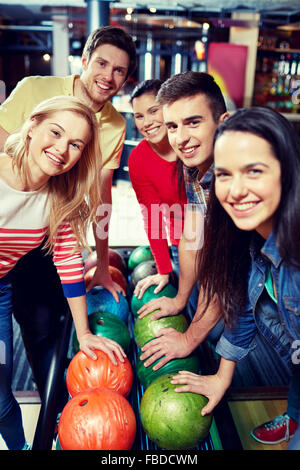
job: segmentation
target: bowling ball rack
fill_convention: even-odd
[[[129,398],[129,400],[135,412],[137,419],[137,429],[136,438],[132,450],[150,450],[157,451],[161,450],[154,442],[149,439],[147,435],[144,431],[139,417],[140,415],[140,404],[142,396],[144,392],[144,387],[140,383],[137,374],[137,368],[136,368],[138,352],[139,352],[138,348],[137,348],[133,338],[133,331],[134,323],[133,314],[129,320],[129,330],[132,338],[131,345],[130,356],[132,363],[134,374],[134,382]],[[208,437],[200,442],[198,444],[195,450],[214,450],[213,440],[209,434]]]
[[[53,447],[53,441],[57,424],[57,417],[62,408],[62,397],[67,402],[68,397],[66,392],[65,377],[65,373],[68,363],[68,352],[70,348],[73,321],[69,310],[65,317],[63,329],[55,347],[50,368],[36,428],[32,448],[34,450],[51,450]],[[198,444],[194,451],[210,451],[215,450],[215,441],[220,446],[216,449],[233,450],[242,450],[242,446],[231,415],[227,401],[224,397],[214,411],[215,432],[211,430],[208,436]],[[134,410],[137,422],[137,428],[136,437],[132,449],[134,451],[148,451],[153,452],[162,450],[152,441],[148,437],[143,429],[140,418],[140,403],[144,390],[138,379],[136,366],[137,360],[138,350],[133,337],[134,318],[130,311],[128,325],[131,337],[131,343],[128,357],[132,364],[134,375],[134,380],[131,392],[127,398]],[[205,346],[201,345],[198,349],[200,364],[200,369],[203,374],[213,373],[210,364]]]

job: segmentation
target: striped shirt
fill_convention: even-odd
[[[0,278],[4,276],[15,266],[19,259],[31,250],[41,245],[48,231],[49,218],[48,195],[47,187],[43,187],[36,191],[30,191],[26,192],[13,189],[0,178]],[[70,297],[80,296],[85,294],[85,286],[83,278],[83,265],[80,252],[74,250],[76,243],[76,238],[69,224],[65,223],[60,225],[59,229],[54,241],[53,260],[60,278],[65,296]]]

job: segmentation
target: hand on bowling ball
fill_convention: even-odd
[[[152,285],[157,285],[157,287],[154,291],[155,294],[159,293],[169,282],[169,274],[153,274],[155,275],[150,275],[145,278],[140,280],[137,284],[134,291],[134,295],[139,299],[143,296],[144,292]]]
[[[91,333],[86,333],[80,337],[79,341],[80,349],[88,356],[92,359],[97,359],[97,356],[94,352],[94,350],[100,350],[106,353],[114,365],[118,363],[117,359],[123,363],[126,356],[124,351],[120,345],[116,342],[108,338],[94,335]]]
[[[117,303],[118,302],[119,302],[118,292],[126,296],[126,294],[123,288],[113,281],[113,280],[108,270],[100,269],[102,268],[97,266],[97,269],[96,269],[93,277],[88,283],[86,287],[87,292],[96,286],[102,286],[110,292],[113,296]]]
[[[141,349],[142,353],[140,358],[144,363],[145,368],[149,366],[159,359],[162,358],[158,363],[153,366],[153,370],[157,370],[159,369],[168,362],[176,358],[180,358],[187,357],[192,351],[192,349],[188,342],[186,334],[178,331],[173,328],[161,328],[158,332],[156,338],[146,343]]]
[[[178,374],[173,376],[170,383],[175,384],[182,385],[182,386],[174,388],[177,393],[184,392],[190,392],[200,394],[206,396],[209,400],[207,404],[203,407],[201,411],[201,415],[204,416],[212,412],[215,407],[220,401],[228,388],[217,374],[213,375],[206,376],[202,376],[188,371],[179,371]]]
[[[147,303],[142,306],[137,312],[140,318],[142,318],[148,314],[157,310],[159,311],[153,315],[151,319],[156,320],[162,317],[178,315],[177,314],[181,313],[181,312],[184,307],[180,302],[177,297],[171,298],[165,296],[155,299],[153,299]]]

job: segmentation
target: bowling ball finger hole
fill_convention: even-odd
[[[87,367],[85,367],[85,371],[88,373],[90,373],[90,369]]]
[[[85,400],[81,402],[80,402],[79,406],[83,407],[83,406],[87,405],[88,401],[89,400]]]
[[[100,325],[104,325],[104,320],[103,319],[99,319],[98,321],[97,319],[97,324]]]

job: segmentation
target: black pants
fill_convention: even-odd
[[[63,321],[67,311],[68,305],[63,293],[59,277],[52,260],[52,256],[46,255],[44,250],[40,247],[33,250],[20,259],[13,271],[13,304],[14,316],[20,327],[27,356],[40,395],[43,396],[46,381],[52,356],[54,346],[62,331]]]

